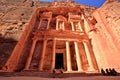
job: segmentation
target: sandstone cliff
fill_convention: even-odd
[[[44,6],[50,6],[54,5],[50,3],[39,2],[35,3],[34,7],[33,5],[32,7],[31,2],[30,0],[19,0],[21,1],[13,0],[1,0],[0,3],[0,68],[4,64],[10,55],[18,40],[24,30],[25,26],[27,26],[28,23],[30,19],[32,14],[37,7]],[[76,5],[80,7],[83,11],[87,17],[88,17],[92,16],[92,12],[97,22],[97,24],[95,24],[95,26],[97,33],[94,34],[98,37],[97,39],[101,41],[103,41],[99,43],[100,50],[105,50],[100,52],[102,53],[106,53],[106,57],[109,57],[114,58],[120,55],[112,55],[115,53],[119,53],[120,47],[120,25],[119,27],[120,23],[120,2],[119,2],[116,0],[108,0],[110,1],[106,1],[104,5],[98,9],[97,8],[97,11],[95,7],[91,7],[83,5],[78,5],[77,3],[67,4],[67,6],[72,6]],[[112,61],[112,59],[110,59],[108,63],[112,64],[111,63]],[[115,62],[118,60],[116,59],[113,61]],[[101,63],[103,63],[103,60],[101,60]],[[112,63],[114,65],[116,63]],[[66,6],[65,3],[64,6]],[[94,47],[93,47],[94,49],[96,48]],[[98,58],[99,60],[99,57]]]
[[[119,2],[116,0],[108,0],[110,1],[106,1],[103,6],[96,10],[93,14],[93,15],[95,18],[97,22],[95,26],[96,30],[96,32],[94,32],[94,34],[97,38],[99,42],[99,44],[98,42],[99,46],[96,46],[99,48],[100,52],[100,54],[103,54],[104,52],[104,55],[100,57],[103,57],[103,59],[101,60],[100,59],[101,63],[101,68],[105,63],[106,62],[102,62],[104,58],[105,59],[107,59],[106,66],[113,67],[114,67],[119,70],[120,70],[119,67],[120,65],[117,63],[119,62],[118,58],[119,60],[118,56],[120,56],[119,54],[120,46],[120,25],[119,27],[120,23],[120,2]],[[94,49],[95,51],[95,46]]]
[[[3,64],[4,64],[10,55],[10,54],[14,48],[14,47],[16,44],[20,36],[28,22],[30,18],[31,17],[27,15],[31,15],[33,11],[33,8],[28,5],[31,3],[28,3],[24,0],[16,1],[18,0],[1,0],[0,3],[0,65],[1,63],[0,68],[2,65]]]

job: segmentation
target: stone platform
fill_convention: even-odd
[[[96,74],[94,73],[90,74],[86,73],[88,74],[82,73],[69,73],[59,74],[59,73],[55,75],[55,76],[54,78],[54,74],[45,72],[19,72],[9,73],[3,72],[5,73],[0,73],[0,80],[75,80],[73,79],[78,80],[120,80],[120,76],[119,75],[117,76],[103,76],[99,73],[100,74]]]
[[[99,77],[97,78],[102,77],[113,77],[111,76],[104,76],[100,73],[56,73],[56,74],[48,72],[33,72],[35,71],[31,72],[27,72],[23,71],[24,72],[0,72],[0,78],[3,77],[33,77],[46,78],[65,78],[78,77]],[[115,77],[120,77],[120,74],[117,75],[119,76],[112,76]]]

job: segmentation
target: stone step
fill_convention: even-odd
[[[36,77],[50,78],[62,78],[65,77],[63,78],[68,77],[83,77],[88,76],[86,77],[91,76],[102,76],[102,74],[100,73],[57,73],[53,74],[55,73],[45,72],[39,72],[31,71],[33,72],[29,71],[24,71],[20,72],[0,72],[0,76],[5,77],[13,77],[17,76],[15,77],[20,76],[27,76],[25,77],[29,76],[34,77],[38,76]],[[119,73],[118,76],[120,75]]]

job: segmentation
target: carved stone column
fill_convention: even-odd
[[[82,18],[84,21],[84,28],[86,33],[88,33],[90,31],[90,27],[84,15],[82,13]]]
[[[69,44],[69,43],[70,42],[66,41],[66,53],[67,65],[67,71],[72,71],[71,62],[70,51],[69,47],[70,49]]]
[[[58,30],[58,19],[56,22],[56,30]]]
[[[62,28],[63,32],[65,28],[64,25],[64,20],[62,23],[63,28],[62,26]]]
[[[83,71],[82,66],[82,65],[79,52],[78,47],[78,46],[77,42],[74,42],[75,50],[76,55],[76,59],[78,70],[79,71]]]
[[[88,62],[89,66],[88,70],[91,71],[95,71],[92,60],[89,49],[87,42],[83,42],[83,43],[85,50]]]
[[[80,22],[78,22],[78,25],[81,33],[83,30]]]
[[[44,60],[46,48],[47,42],[47,40],[44,40],[43,42],[43,46],[41,58],[39,62],[39,66],[38,67],[40,71],[43,70]]]
[[[71,22],[72,31],[75,31],[73,22]]]
[[[40,19],[39,26],[38,27],[38,31],[40,29],[41,25],[43,19]]]
[[[33,39],[32,47],[31,48],[30,53],[27,60],[24,70],[29,70],[30,65],[32,58],[35,48],[37,40],[38,39]]]
[[[52,19],[48,19],[47,28],[48,30],[49,28],[50,20]]]
[[[53,43],[53,48],[52,59],[52,63],[51,70],[55,69],[55,62],[56,50],[56,40],[54,38]]]

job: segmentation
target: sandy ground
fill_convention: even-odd
[[[91,76],[89,77],[75,77],[61,78],[48,78],[34,77],[0,77],[0,80],[120,80],[120,76]]]

